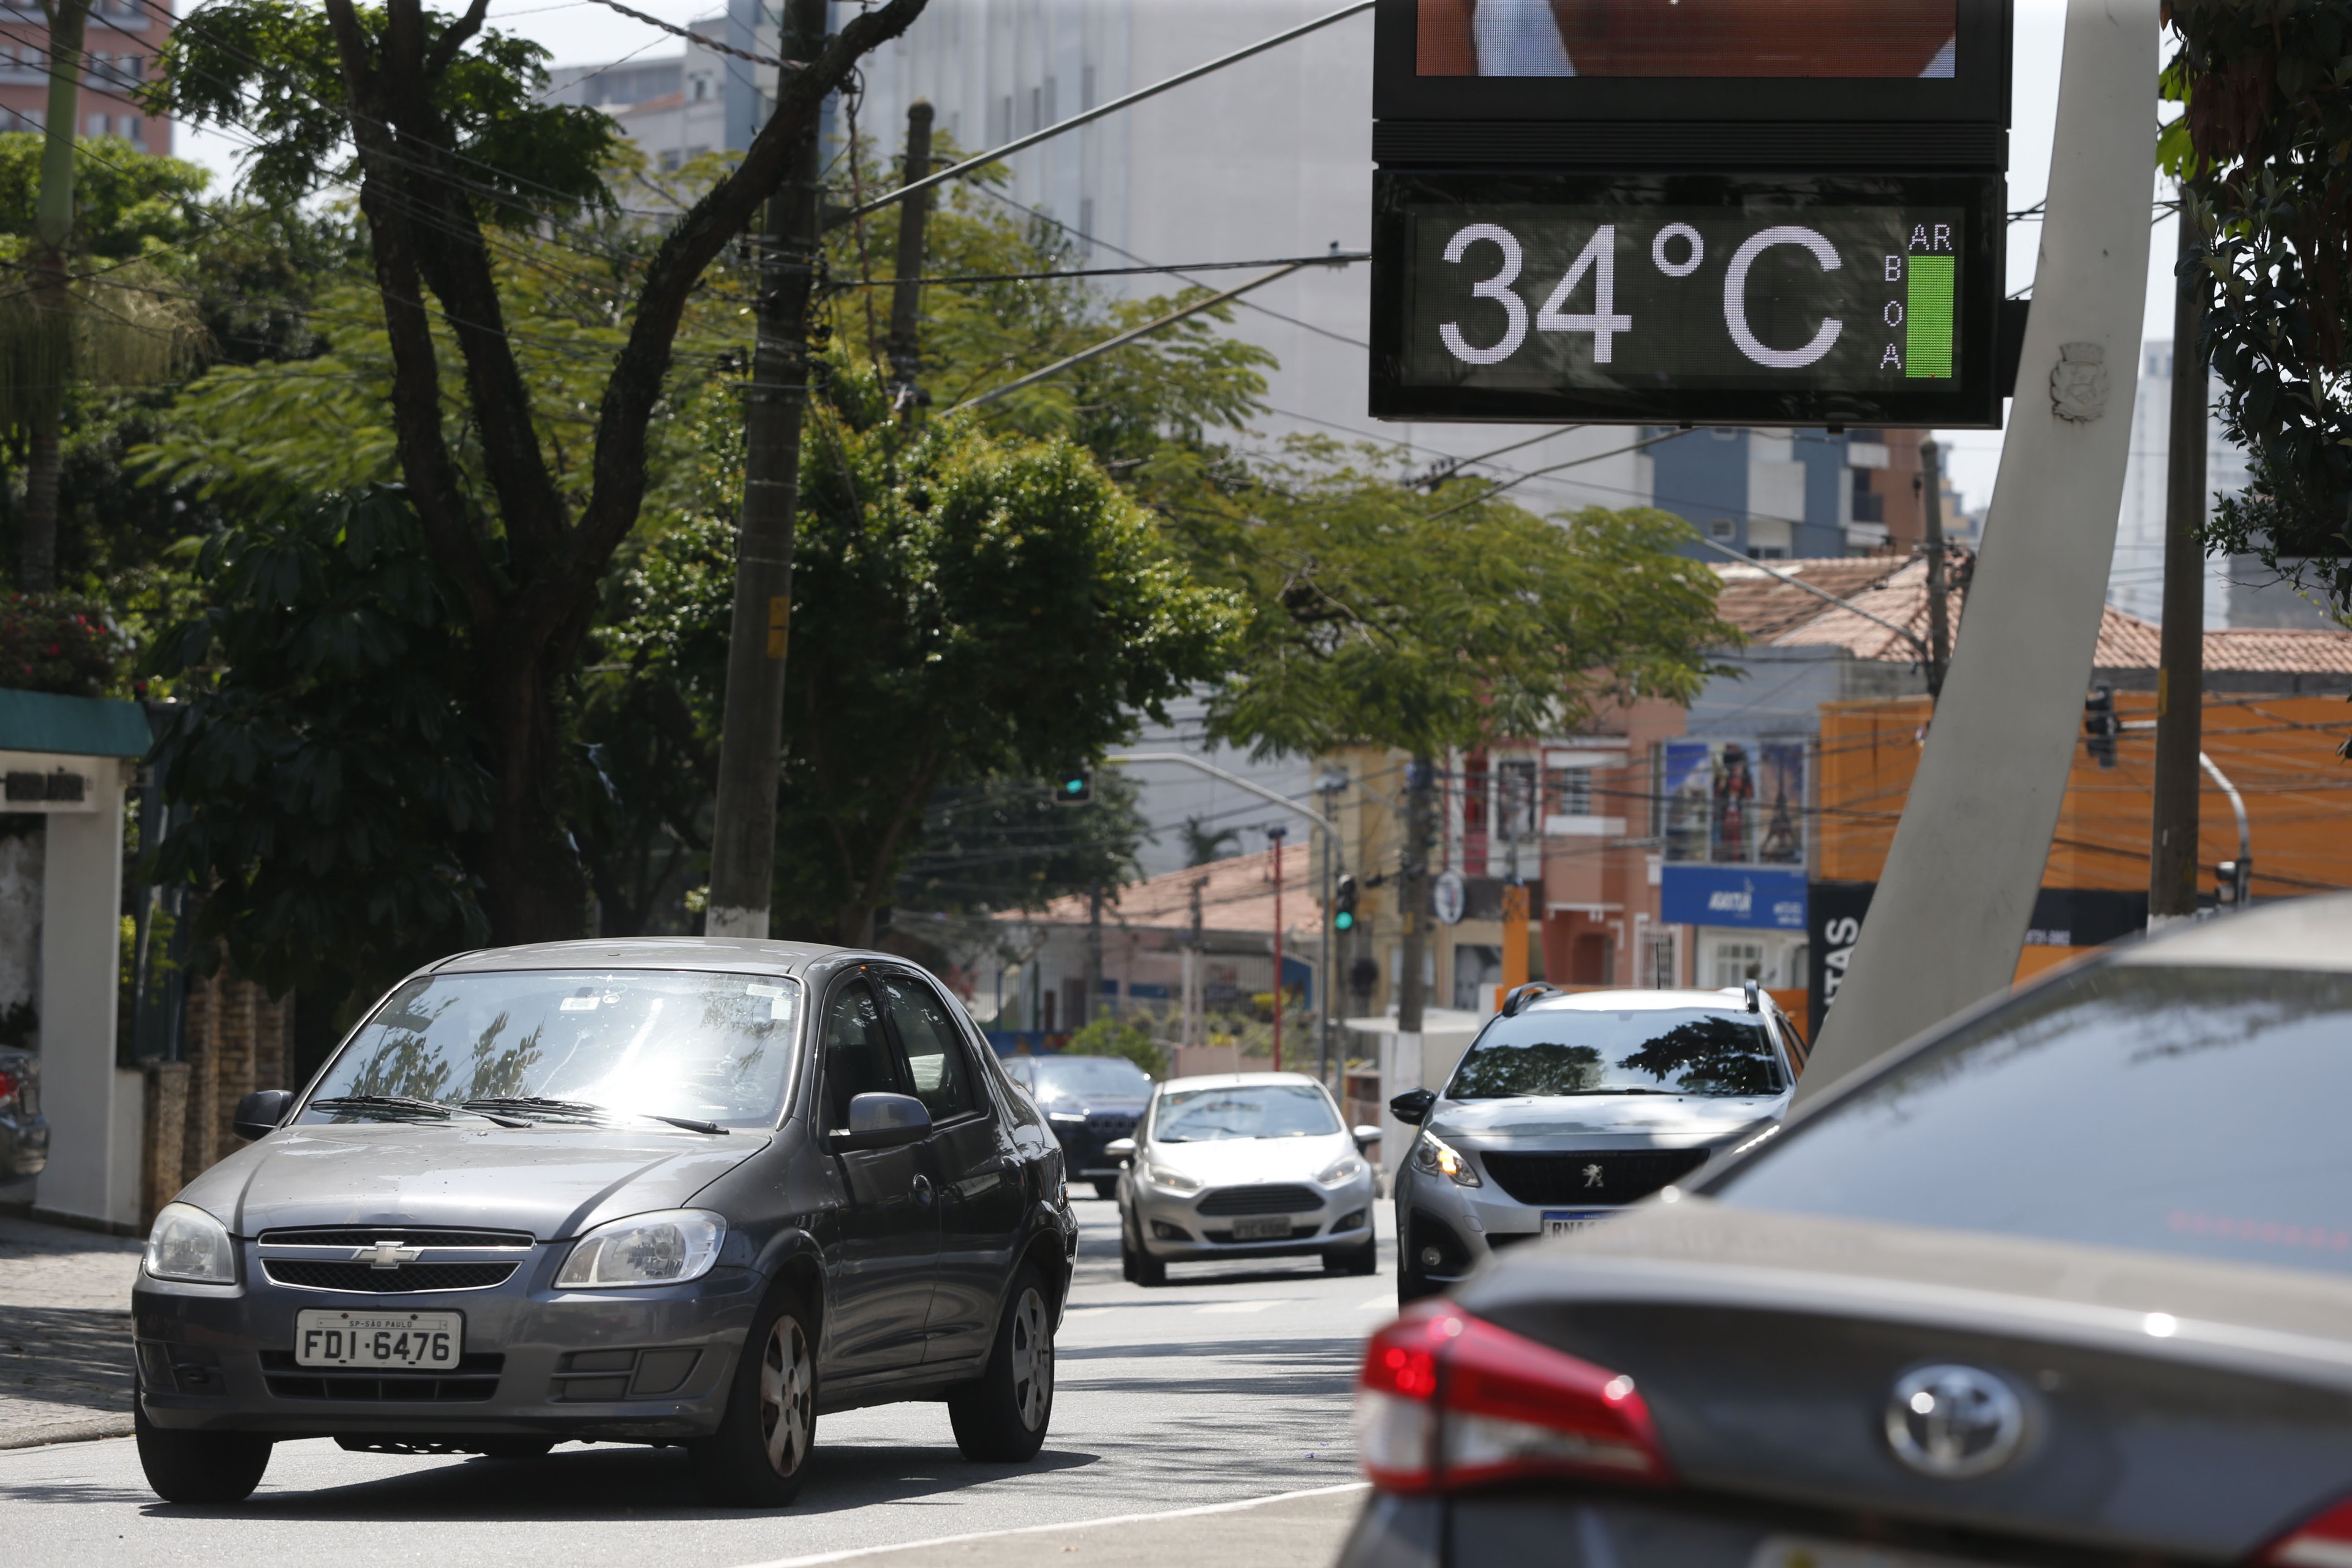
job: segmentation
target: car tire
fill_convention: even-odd
[[[1167,1283],[1166,1263],[1150,1254],[1142,1245],[1139,1226],[1132,1236],[1124,1222],[1121,1230],[1122,1273],[1127,1279],[1143,1288],[1160,1288]]]
[[[184,1505],[222,1505],[242,1501],[256,1489],[268,1465],[272,1450],[270,1438],[248,1434],[205,1431],[174,1431],[153,1426],[134,1396],[134,1438],[139,1458],[150,1488],[165,1501]]]
[[[1376,1239],[1368,1238],[1362,1246],[1344,1251],[1329,1252],[1323,1255],[1323,1269],[1326,1274],[1344,1276],[1369,1276],[1378,1273],[1378,1251]]]
[[[1116,1199],[1118,1183],[1115,1180],[1097,1181],[1093,1183],[1094,1191],[1097,1199],[1108,1200]]]
[[[979,1462],[1020,1463],[1034,1458],[1043,1445],[1051,1419],[1054,1391],[1054,1303],[1045,1279],[1034,1266],[1024,1266],[1016,1273],[986,1369],[979,1379],[950,1388],[947,1401],[952,1431],[965,1458]]]
[[[816,1419],[816,1319],[810,1304],[797,1289],[779,1286],[755,1315],[732,1378],[727,1406],[716,1434],[686,1444],[698,1489],[707,1501],[720,1506],[770,1508],[788,1505],[797,1497],[806,1474]]]

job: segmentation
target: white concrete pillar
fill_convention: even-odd
[[[40,1029],[42,1106],[52,1129],[49,1159],[35,1187],[36,1210],[133,1230],[138,1226],[142,1084],[139,1074],[116,1068],[123,811],[129,765],[116,758],[77,759],[89,776],[92,810],[49,812],[47,822],[41,949]]]

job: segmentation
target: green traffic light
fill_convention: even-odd
[[[1066,781],[1064,787],[1066,794],[1076,795],[1083,792],[1087,784],[1083,777],[1075,777]]]
[[[1334,925],[1336,930],[1343,931],[1351,930],[1355,923],[1355,915],[1350,911],[1343,910],[1335,915]]]

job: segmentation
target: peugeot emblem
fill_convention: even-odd
[[[1600,1187],[1602,1184],[1604,1175],[1603,1167],[1596,1163],[1584,1166],[1582,1173],[1585,1188]]]
[[[1895,1384],[1884,1415],[1888,1444],[1898,1459],[1916,1472],[1940,1479],[1962,1479],[1988,1474],[2011,1461],[2021,1447],[2026,1416],[2020,1398],[2004,1380],[1988,1372],[1962,1365],[1940,1364],[1915,1368]]]

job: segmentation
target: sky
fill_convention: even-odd
[[[2034,206],[2044,195],[2053,143],[2064,10],[2063,0],[2017,0],[2009,205],[2011,211]],[[492,24],[545,46],[558,65],[607,61],[638,50],[656,55],[671,52],[675,42],[658,30],[588,0],[496,0],[488,12]],[[1949,471],[1968,510],[1979,510],[1991,494],[2002,438],[1998,431],[1969,430],[1939,433]],[[2170,268],[2177,220],[2165,216],[2151,231],[2144,336],[2170,338]],[[233,180],[239,142],[183,125],[175,132],[179,153],[215,170],[216,189]],[[2010,226],[2007,289],[2012,294],[2031,283],[2042,226],[2036,219]],[[719,9],[709,0],[631,0],[634,8],[681,24]]]

